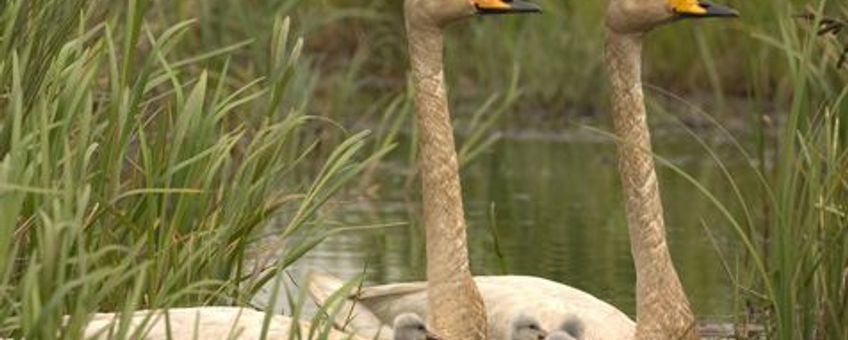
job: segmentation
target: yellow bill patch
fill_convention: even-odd
[[[667,0],[671,8],[675,13],[682,14],[690,14],[699,15],[706,14],[707,10],[700,5],[697,0]]]
[[[474,4],[481,9],[503,9],[505,10],[511,7],[506,3],[501,0],[473,0]]]

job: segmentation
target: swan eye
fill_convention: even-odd
[[[417,328],[419,331],[426,332],[426,327],[423,325],[419,325]]]

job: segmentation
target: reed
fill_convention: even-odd
[[[0,269],[0,336],[32,339],[79,338],[88,313],[213,304],[248,305],[255,291],[335,230],[320,217],[321,207],[391,148],[391,142],[370,148],[369,132],[350,133],[323,119],[307,114],[308,97],[299,90],[306,68],[300,59],[304,41],[290,38],[290,20],[276,17],[267,40],[260,42],[268,56],[260,70],[245,70],[234,52],[250,45],[239,43],[186,55],[183,46],[200,24],[194,19],[160,27],[144,18],[155,2],[132,0],[114,11],[98,9],[98,2],[49,0],[43,1],[9,1],[0,6],[0,92]],[[268,264],[247,266],[247,258],[268,225],[277,225],[278,252]],[[320,126],[340,142],[329,142],[310,131]],[[138,336],[121,329],[118,338]],[[293,236],[310,241],[286,243]]]
[[[832,14],[844,12],[844,4],[834,7],[832,1],[821,0],[800,16],[787,11],[777,19],[778,32],[758,31],[752,35],[766,44],[783,60],[789,88],[788,108],[785,112],[771,113],[759,108],[750,113],[755,132],[751,134],[732,132],[710,115],[703,113],[703,117],[731,143],[749,167],[733,172],[713,146],[696,132],[682,125],[704,148],[715,163],[732,194],[729,200],[670,161],[659,156],[659,161],[685,178],[723,214],[742,251],[741,271],[731,271],[732,264],[727,264],[728,274],[738,289],[740,324],[758,323],[766,325],[769,339],[834,339],[848,337],[848,205],[848,153],[845,121],[848,116],[848,77],[840,63],[844,47],[837,31],[832,30]],[[759,183],[757,190],[745,191],[739,178],[754,178]],[[710,234],[723,232],[715,229]],[[753,73],[764,71],[754,68]],[[756,98],[765,101],[766,96]]]

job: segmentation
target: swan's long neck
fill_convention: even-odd
[[[618,148],[619,170],[624,192],[632,253],[636,267],[637,285],[637,339],[684,339],[697,338],[697,331],[691,309],[673,265],[667,244],[660,193],[653,159],[641,78],[642,36],[637,34],[624,35],[608,31],[606,46],[606,62],[611,88],[614,129],[619,139]]]
[[[465,226],[457,157],[443,76],[443,36],[440,28],[425,24],[418,25],[407,23],[410,59],[415,89],[416,112],[419,134],[419,173],[422,182],[423,202],[423,220],[426,232],[427,277],[428,281],[428,321],[436,333],[447,339],[485,339],[487,326],[483,301],[474,283],[469,266]]]

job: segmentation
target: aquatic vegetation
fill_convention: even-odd
[[[199,25],[193,19],[157,29],[142,16],[152,2],[131,0],[123,12],[98,13],[81,1],[49,1],[8,1],[0,9],[3,20],[0,30],[0,139],[0,330],[0,336],[39,339],[78,337],[89,312],[213,304],[249,305],[252,294],[319,241],[338,230],[320,219],[321,207],[392,147],[385,144],[367,151],[369,132],[351,133],[306,113],[307,99],[296,89],[303,86],[302,40],[291,38],[289,21],[278,18],[266,43],[268,58],[261,74],[239,68],[232,53],[245,43],[183,55],[174,52]],[[269,261],[248,265],[245,261],[271,221],[278,225],[276,251]],[[310,130],[321,127],[340,141],[323,140]],[[285,243],[296,234],[303,242]],[[119,338],[134,336],[121,328]]]
[[[694,131],[688,130],[706,148],[732,189],[736,199],[718,199],[718,194],[660,156],[660,162],[676,171],[688,180],[723,213],[745,256],[737,263],[725,263],[728,274],[737,286],[740,300],[740,324],[758,323],[766,325],[769,338],[784,339],[817,339],[844,338],[848,333],[848,291],[846,287],[848,268],[848,180],[848,153],[845,120],[848,115],[848,83],[833,56],[838,56],[843,48],[835,39],[822,39],[819,26],[827,1],[822,1],[814,14],[806,17],[813,20],[813,25],[792,15],[783,16],[777,21],[781,29],[775,33],[758,32],[755,36],[782,54],[788,72],[786,80],[793,90],[787,99],[790,103],[785,113],[770,114],[756,110],[752,112],[757,130],[752,144],[727,129],[713,118],[704,116],[730,140],[736,149],[747,161],[749,169],[731,172],[716,151]],[[738,178],[751,175],[759,181],[758,190],[744,192]]]

